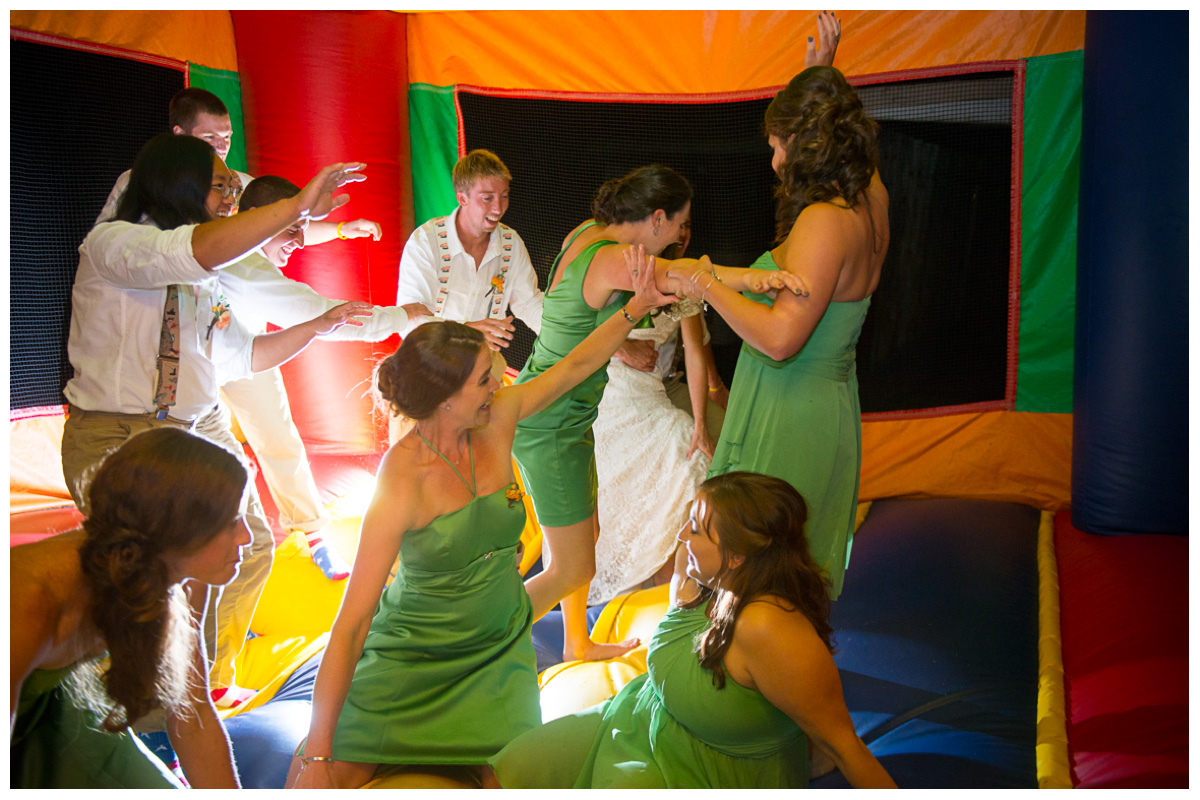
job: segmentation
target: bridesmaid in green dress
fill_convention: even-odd
[[[379,368],[377,379],[382,398],[416,425],[390,448],[380,464],[375,494],[365,515],[353,570],[317,677],[309,735],[287,782],[297,788],[354,788],[369,782],[380,764],[484,765],[509,739],[541,723],[535,659],[529,632],[534,613],[514,559],[526,515],[513,475],[512,445],[517,422],[539,411],[607,363],[640,318],[669,299],[658,293],[652,271],[642,270],[627,279],[634,291],[603,325],[552,368],[527,383],[501,389],[492,373],[490,352],[480,331],[450,321],[419,326]],[[394,582],[384,587],[398,554],[401,562]],[[626,253],[627,271],[638,260]]]
[[[682,531],[671,589],[671,607],[648,645],[648,672],[630,682],[613,698],[593,708],[552,721],[515,739],[492,760],[499,784],[506,788],[806,788],[812,762],[819,773],[837,767],[855,788],[884,788],[896,785],[854,731],[833,659],[825,577],[807,550],[805,534],[806,506],[802,497],[783,479],[740,471],[709,479],[701,486]]]
[[[188,782],[195,788],[238,788],[238,780],[226,732],[210,700],[203,641],[183,587],[201,591],[196,601],[202,606],[207,585],[227,585],[237,574],[242,548],[252,540],[243,522],[249,474],[241,459],[221,447],[181,429],[164,426],[134,436],[103,461],[87,488],[89,514],[82,528],[11,549],[10,625],[10,781],[15,788],[182,788],[181,782],[127,729],[156,708],[166,711],[166,730]]]
[[[637,245],[644,249],[640,270],[654,274],[661,290],[670,292],[673,281],[665,276],[673,264],[701,264],[711,270],[709,259],[674,261],[652,258],[680,239],[682,227],[690,221],[691,187],[683,177],[663,165],[649,165],[607,182],[599,189],[593,203],[594,218],[579,225],[568,236],[552,268],[544,304],[542,328],[529,359],[516,381],[518,385],[548,371],[603,321],[618,312],[632,284],[622,258],[628,246]],[[548,554],[545,570],[529,580],[527,587],[534,604],[535,620],[562,601],[564,628],[564,660],[594,660],[618,656],[637,645],[636,639],[614,644],[597,644],[589,638],[586,619],[587,587],[595,572],[595,541],[598,534],[597,485],[592,428],[608,377],[606,363],[556,402],[520,423],[513,449],[525,485],[532,496]],[[725,278],[734,288],[759,291],[799,287],[790,275],[776,271],[726,270]]]
[[[703,265],[672,268],[683,280],[678,291],[686,296],[705,297],[745,341],[731,388],[730,404],[709,475],[742,469],[782,477],[798,489],[811,505],[809,536],[814,559],[829,573],[832,599],[839,595],[854,525],[861,457],[860,415],[855,364],[855,348],[889,245],[888,195],[878,173],[877,124],[866,116],[854,88],[832,66],[812,66],[795,77],[776,97],[766,112],[767,139],[774,151],[772,165],[779,177],[777,231],[780,244],[752,266],[789,273],[803,281],[807,295],[741,294],[727,284],[723,267],[704,272]],[[819,19],[823,49],[815,54],[810,44],[808,63],[830,64],[841,27],[824,13]]]

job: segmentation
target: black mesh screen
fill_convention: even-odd
[[[690,181],[695,192],[691,254],[708,254],[715,263],[745,267],[771,245],[774,225],[772,154],[762,134],[762,119],[769,99],[715,104],[658,104],[500,98],[460,92],[466,149],[483,147],[495,152],[513,173],[510,207],[504,221],[520,233],[528,248],[542,287],[546,287],[549,269],[568,232],[591,215],[591,200],[601,183],[649,163],[659,163],[677,170]],[[716,354],[724,347],[730,378],[740,339],[711,311],[708,319]],[[522,367],[531,350],[534,335],[521,325],[507,356],[511,366]]]
[[[66,349],[70,310],[70,294],[78,261],[77,248],[91,227],[118,175],[130,167],[140,147],[155,134],[167,131],[167,106],[172,95],[184,87],[184,75],[178,70],[115,57],[10,39],[11,176],[10,181],[10,409],[63,404],[62,389],[71,374]]]
[[[863,412],[885,412],[1004,400],[1007,363],[1012,72],[1002,72],[927,79],[858,87],[867,109],[882,125],[880,173],[890,192],[891,247],[857,352]],[[716,103],[639,103],[493,97],[459,92],[466,150],[483,147],[496,152],[513,173],[511,204],[505,219],[526,241],[542,287],[565,235],[590,215],[590,200],[602,182],[649,163],[662,163],[684,174],[694,186],[692,255],[707,253],[716,263],[746,267],[773,245],[775,180],[761,122],[770,98]],[[718,369],[729,383],[741,341],[712,310],[708,315]],[[507,356],[511,366],[521,367],[530,352],[533,335],[521,325]]]

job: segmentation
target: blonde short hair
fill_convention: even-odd
[[[468,193],[470,189],[476,182],[485,178],[494,177],[502,178],[506,181],[511,182],[511,174],[502,161],[493,152],[483,149],[476,149],[463,156],[455,165],[452,172],[453,185],[456,192]]]

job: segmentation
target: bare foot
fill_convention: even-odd
[[[619,657],[629,652],[640,644],[640,639],[635,637],[616,643],[608,644],[595,642],[589,639],[585,640],[580,648],[576,649],[565,647],[563,653],[564,661],[599,661]]]

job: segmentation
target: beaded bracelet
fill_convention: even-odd
[[[635,325],[639,322],[629,314],[625,306],[623,305],[621,310],[623,315],[627,321]]]
[[[325,762],[334,763],[335,760],[331,757],[315,756],[300,756],[301,768],[302,769],[307,766],[310,762]]]

